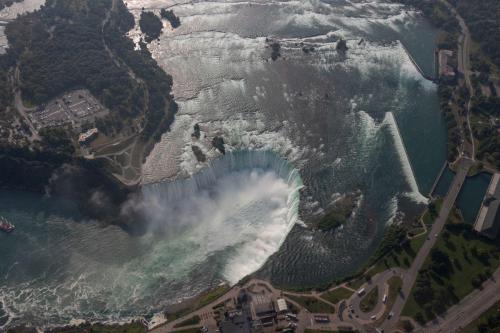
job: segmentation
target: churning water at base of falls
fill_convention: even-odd
[[[181,27],[172,30],[165,20],[161,38],[148,46],[159,65],[174,78],[174,96],[180,107],[171,128],[156,145],[143,166],[143,201],[131,201],[125,208],[142,211],[150,229],[143,237],[131,237],[115,226],[104,228],[60,210],[61,204],[55,199],[42,199],[26,193],[0,192],[0,211],[19,227],[12,235],[0,235],[0,278],[0,322],[46,324],[65,323],[71,318],[120,320],[158,310],[222,281],[233,282],[251,272],[278,285],[296,287],[324,285],[358,270],[378,245],[388,224],[415,216],[446,157],[446,135],[439,109],[436,85],[424,78],[411,61],[409,52],[427,76],[433,76],[436,31],[414,10],[391,1],[273,0],[237,1],[127,0],[127,6],[138,19],[142,10],[157,12],[162,8],[171,8],[181,19]],[[296,224],[298,211],[304,223],[322,213],[335,199],[352,192],[359,193],[359,204],[342,228],[324,233]],[[222,158],[212,144],[215,136],[224,138],[227,155]],[[275,61],[270,60],[272,43],[280,43],[280,57]],[[343,55],[335,49],[340,38],[347,40],[348,51]],[[196,145],[209,161],[200,163],[192,151]],[[133,40],[140,40],[140,29],[129,32]],[[201,128],[199,138],[192,135],[195,123]],[[191,180],[166,182],[185,177]]]
[[[129,202],[143,211],[148,225],[148,232],[142,236],[130,236],[117,226],[102,227],[92,222],[79,222],[66,213],[50,208],[62,206],[56,199],[45,199],[22,193],[0,192],[0,213],[17,225],[13,234],[0,234],[0,300],[7,315],[3,319],[11,324],[31,322],[41,325],[67,324],[71,319],[121,320],[162,310],[165,306],[194,295],[223,281],[233,283],[260,268],[271,254],[277,250],[297,220],[298,214],[299,192],[302,182],[298,173],[288,162],[269,152],[239,152],[219,158],[208,168],[189,179],[144,186],[142,198]]]

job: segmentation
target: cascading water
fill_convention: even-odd
[[[440,117],[436,86],[426,81],[414,67],[402,43],[428,75],[432,72],[436,32],[413,10],[389,1],[277,1],[273,0],[237,1],[195,1],[127,0],[127,6],[138,19],[143,10],[159,13],[161,7],[171,6],[183,24],[171,30],[166,22],[160,40],[148,44],[154,58],[173,78],[175,99],[180,106],[173,125],[151,152],[143,166],[143,200],[131,201],[129,205],[142,211],[149,226],[145,235],[133,238],[118,227],[103,227],[51,208],[61,204],[28,193],[0,192],[0,212],[18,226],[11,236],[0,235],[0,329],[27,321],[39,326],[65,324],[74,319],[121,321],[163,309],[167,305],[187,298],[224,280],[233,282],[254,271],[278,285],[297,287],[324,285],[358,270],[380,241],[386,224],[395,221],[425,200],[418,192],[427,193],[446,156],[446,132]],[[322,211],[335,197],[356,191],[362,196],[355,213],[343,227],[328,233],[298,226],[299,189],[306,184],[300,193],[301,217],[306,219]],[[223,137],[227,155],[215,160],[220,154],[213,146],[214,136]],[[270,56],[272,42],[281,44],[281,57],[273,61]],[[340,37],[347,41],[348,51],[342,55],[335,48]],[[211,162],[199,162],[191,146],[196,145]],[[140,40],[140,28],[130,31],[130,37]],[[193,139],[193,125],[199,124],[200,137]],[[44,0],[24,0],[28,4]]]
[[[225,249],[231,253],[222,272],[223,279],[233,283],[258,269],[279,247],[293,226],[297,222],[302,181],[298,171],[286,161],[274,153],[267,151],[239,151],[227,154],[211,162],[209,166],[198,173],[187,179],[145,185],[142,190],[143,196],[140,207],[148,222],[151,230],[162,231],[168,234],[175,230],[176,237],[180,232],[190,239],[198,238],[205,250],[204,257]]]
[[[78,223],[55,215],[43,216],[36,222],[25,212],[7,216],[16,222],[18,230],[0,243],[0,253],[8,253],[0,263],[0,276],[5,280],[0,286],[0,300],[7,315],[9,325],[22,323],[29,319],[40,325],[63,325],[74,319],[97,320],[123,320],[161,311],[166,306],[197,294],[224,281],[234,283],[260,268],[271,255],[277,251],[289,232],[298,220],[299,193],[302,183],[299,173],[285,160],[273,153],[261,151],[241,151],[227,154],[214,161],[205,169],[191,178],[146,185],[142,188],[142,197],[130,201],[127,206],[142,210],[148,230],[143,236],[131,236],[116,226],[101,227],[92,222]]]

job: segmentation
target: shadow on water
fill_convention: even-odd
[[[459,208],[466,223],[473,224],[479,211],[482,202],[485,194],[489,185],[491,178],[491,174],[482,172],[472,177],[467,178],[458,196],[456,204],[458,208]]]

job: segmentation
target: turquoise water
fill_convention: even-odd
[[[199,123],[204,135],[212,131],[224,137],[229,149],[241,148],[247,152],[238,159],[238,170],[223,169],[232,156],[228,155],[189,180],[149,185],[143,189],[148,202],[130,203],[144,210],[152,229],[143,237],[132,237],[119,228],[82,220],[69,205],[28,193],[0,192],[0,211],[19,227],[12,235],[0,235],[0,251],[7,254],[0,265],[0,301],[4,304],[0,316],[12,323],[31,322],[41,325],[66,323],[73,318],[92,320],[117,320],[152,313],[223,280],[231,282],[262,267],[257,273],[275,283],[298,287],[325,284],[356,271],[377,247],[387,224],[396,219],[398,210],[411,215],[422,203],[444,161],[446,135],[440,114],[435,85],[423,79],[408,60],[401,41],[427,74],[433,71],[435,30],[420,17],[392,4],[319,1],[281,2],[269,1],[257,6],[249,6],[238,1],[225,3],[201,1],[187,4],[179,2],[174,8],[184,21],[178,30],[165,32],[154,51],[158,61],[173,77],[180,111],[164,145],[165,152],[154,156],[158,161],[152,171],[171,167],[174,160],[197,171],[191,151],[193,124]],[[298,189],[302,183],[300,213],[304,219],[314,216],[339,196],[357,190],[363,196],[353,218],[340,230],[324,234],[295,223],[298,206]],[[283,56],[275,62],[269,61],[265,39],[268,35],[281,40]],[[337,33],[344,33],[350,48],[346,58],[339,56],[335,49]],[[156,3],[144,0],[135,2],[135,13]],[[210,153],[210,139],[195,142]],[[314,45],[315,52],[304,53],[301,44]],[[281,155],[263,153],[269,146]],[[253,168],[259,159],[265,163]]]
[[[435,196],[443,197],[447,194],[450,187],[453,181],[455,174],[452,170],[447,167],[444,171],[435,188],[433,194]]]
[[[423,90],[421,85],[414,89],[415,95],[408,99],[405,108],[413,111],[406,112],[397,118],[412,165],[415,176],[419,185],[420,192],[424,195],[428,194],[446,158],[446,131],[439,107],[439,102],[437,94],[428,94],[427,89],[435,90],[437,86],[428,82]],[[405,45],[426,75],[433,77],[435,72],[434,67],[434,42],[437,37],[437,32],[426,23],[422,23],[423,29],[410,32],[405,36]]]
[[[466,223],[470,224],[474,223],[492,176],[488,173],[480,173],[480,174],[466,179],[466,180],[458,196],[456,204],[460,210]]]
[[[87,319],[116,321],[135,318],[139,315],[151,315],[177,300],[197,294],[224,281],[233,283],[258,269],[272,253],[276,251],[298,218],[299,193],[302,183],[299,173],[289,163],[273,153],[244,151],[227,154],[190,179],[146,185],[143,189],[141,198],[131,199],[125,207],[138,209],[144,218],[146,233],[140,236],[133,236],[116,226],[108,226],[82,219],[74,208],[63,200],[28,193],[0,191],[0,214],[16,224],[16,230],[10,234],[0,233],[0,326],[33,321],[42,326],[62,325],[73,319]]]

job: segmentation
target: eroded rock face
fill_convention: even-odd
[[[205,155],[201,149],[197,146],[196,145],[192,145],[191,147],[194,154],[199,162],[206,162],[207,159]]]
[[[215,137],[214,137],[212,141],[212,145],[217,149],[223,154],[225,154],[224,138],[217,136]]]
[[[341,53],[345,53],[348,49],[346,41],[342,39],[341,38],[337,44],[336,49],[336,50]]]
[[[200,139],[200,128],[199,124],[195,124],[193,128],[193,134],[192,132],[191,136],[197,139]]]

